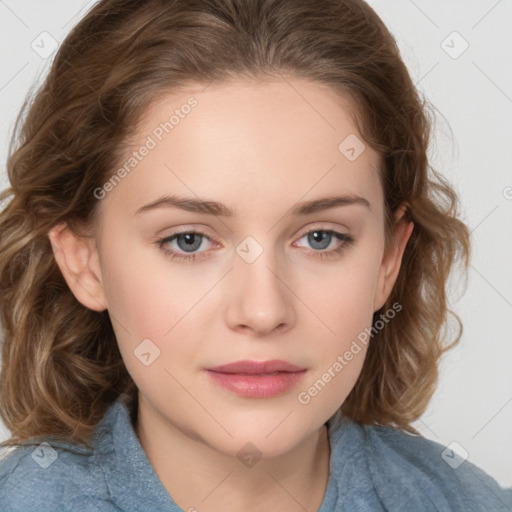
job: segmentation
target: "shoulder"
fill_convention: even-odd
[[[152,468],[138,440],[131,423],[134,408],[127,395],[123,394],[110,404],[91,435],[89,448],[52,437],[47,439],[33,438],[13,450],[0,460],[0,511],[5,512],[68,512],[80,510],[86,512],[111,512],[123,510],[178,510]]]
[[[363,436],[368,467],[376,489],[382,501],[389,505],[390,510],[398,509],[398,505],[403,503],[406,496],[408,500],[429,503],[432,510],[441,511],[459,510],[463,511],[508,512],[512,511],[512,489],[505,490],[489,475],[453,450],[451,445],[446,446],[421,436],[416,436],[394,428],[378,426],[360,426]]]
[[[107,501],[108,493],[102,469],[95,463],[94,454],[78,450],[72,447],[56,443],[42,442],[43,443],[20,446],[9,452],[0,462],[0,510],[8,512],[49,511],[69,511],[73,510],[96,511],[118,510],[110,507]]]

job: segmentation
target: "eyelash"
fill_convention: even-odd
[[[299,240],[305,236],[315,232],[327,233],[333,236],[342,242],[343,242],[338,248],[329,250],[316,250],[312,249],[308,251],[314,254],[314,257],[318,257],[322,259],[327,258],[335,258],[348,247],[354,245],[355,239],[349,235],[329,229],[324,229],[314,228],[302,234],[299,238]],[[173,259],[188,261],[202,259],[201,253],[190,253],[189,255],[185,255],[172,249],[166,248],[166,244],[176,239],[179,235],[188,234],[198,235],[212,242],[214,241],[209,236],[202,232],[192,229],[175,233],[172,235],[159,239],[154,242],[157,247],[163,251],[166,255]]]

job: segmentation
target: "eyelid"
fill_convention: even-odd
[[[182,234],[188,234],[195,233],[209,239],[212,242],[218,243],[215,238],[215,237],[208,233],[208,228],[200,226],[199,228],[192,225],[184,225],[168,235],[164,235],[158,238],[161,239],[170,238]],[[294,239],[302,238],[305,235],[315,230],[328,231],[335,231],[339,232],[340,227],[327,227],[326,224],[333,224],[332,221],[318,221],[304,227],[294,235]],[[350,230],[346,225],[341,227],[348,232]],[[343,232],[340,234],[349,234]]]
[[[330,221],[323,221],[325,222],[319,221],[321,222],[315,222],[310,224],[298,232],[302,234],[298,235],[301,237],[310,232],[315,230],[328,231],[335,231],[339,232],[341,228],[343,230],[342,234],[348,233],[351,230],[346,226],[344,225],[340,228],[340,225],[328,227],[327,224],[337,224]]]
[[[162,235],[162,238],[173,236],[179,234],[196,232],[202,234],[212,237],[214,233],[210,233],[211,229],[206,226],[202,225],[188,224],[180,224],[179,227],[174,227],[170,226],[160,231],[164,232],[171,231],[171,233],[167,235]]]

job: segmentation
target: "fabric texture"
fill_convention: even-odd
[[[462,459],[439,443],[387,427],[361,425],[346,418],[338,411],[327,423],[331,448],[330,473],[326,492],[319,512],[385,512],[485,512],[512,512],[512,489],[504,489],[490,476],[467,460]],[[182,512],[162,484],[149,462],[132,426],[130,404],[122,394],[109,408],[95,429],[93,450],[50,440],[22,446],[11,451],[0,462],[0,512],[72,512],[155,511]]]

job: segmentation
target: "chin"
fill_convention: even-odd
[[[231,436],[219,428],[214,440],[211,439],[212,432],[211,428],[205,434],[213,443],[216,449],[228,455],[238,457],[243,456],[247,451],[250,456],[252,451],[254,456],[267,458],[276,457],[286,453],[291,450],[308,436],[315,433],[318,428],[311,426],[294,412],[289,411],[285,413],[281,411],[264,414],[261,410],[243,415],[237,413],[233,419],[227,418],[223,423]]]
[[[281,438],[277,438],[272,440],[262,435],[259,438],[241,434],[240,436],[236,436],[232,439],[224,439],[222,443],[210,445],[218,451],[230,457],[237,458],[242,463],[248,467],[250,467],[261,459],[269,459],[283,455],[291,451],[298,443],[300,439],[296,439],[288,435],[285,437],[286,442]]]

